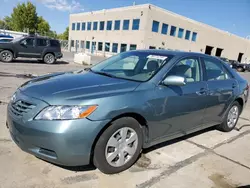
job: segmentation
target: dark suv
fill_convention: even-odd
[[[22,36],[24,37],[17,38],[12,41],[8,43],[0,43],[0,61],[6,62],[10,62],[14,59],[19,57],[30,58],[35,58],[48,64],[52,64],[58,59],[62,58],[62,56],[60,44],[58,40],[48,38],[39,36]]]

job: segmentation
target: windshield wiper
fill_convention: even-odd
[[[110,77],[115,78],[116,76],[106,72],[99,72],[93,71],[91,68],[90,70],[91,72],[102,75]]]

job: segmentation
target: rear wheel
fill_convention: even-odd
[[[223,123],[217,127],[220,130],[224,132],[229,132],[234,129],[238,121],[241,109],[241,106],[240,105],[236,100],[231,106],[224,119]]]
[[[96,144],[94,151],[94,158],[93,160],[96,167],[102,172],[107,174],[111,174],[118,173],[127,169],[135,163],[139,156],[142,148],[142,138],[143,140],[141,125],[133,118],[129,117],[125,117],[116,120],[106,129],[100,137]]]
[[[13,59],[13,53],[11,51],[7,50],[3,50],[0,54],[0,60],[4,62],[11,62]]]
[[[47,64],[52,64],[56,61],[55,57],[52,53],[48,53],[44,56],[43,61]]]
[[[237,70],[239,72],[244,72],[245,71],[242,67],[238,67]]]

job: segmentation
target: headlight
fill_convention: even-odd
[[[88,116],[93,112],[96,110],[97,106],[95,105],[93,106],[51,106],[47,107],[40,112],[35,118],[37,120],[66,120],[79,119],[84,118]]]

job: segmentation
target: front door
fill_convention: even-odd
[[[35,38],[29,37],[24,39],[19,42],[18,51],[18,57],[23,57],[36,58],[37,56],[35,49]]]
[[[185,135],[190,131],[200,126],[202,122],[207,103],[206,98],[207,85],[202,76],[201,71],[201,63],[199,62],[199,58],[193,57],[184,58],[177,62],[177,63],[169,72],[166,76],[175,75],[185,77],[186,85],[182,86],[169,86],[159,85],[156,90],[155,111],[155,125],[151,133],[152,133],[151,138],[155,139],[165,137],[165,136],[170,137],[177,134]]]
[[[204,124],[212,126],[213,125],[220,124],[226,111],[226,110],[233,101],[234,99],[235,94],[237,91],[237,82],[232,76],[219,61],[211,58],[203,58],[203,60],[205,68],[205,74],[207,82],[208,88],[207,104],[208,104],[204,118]]]

